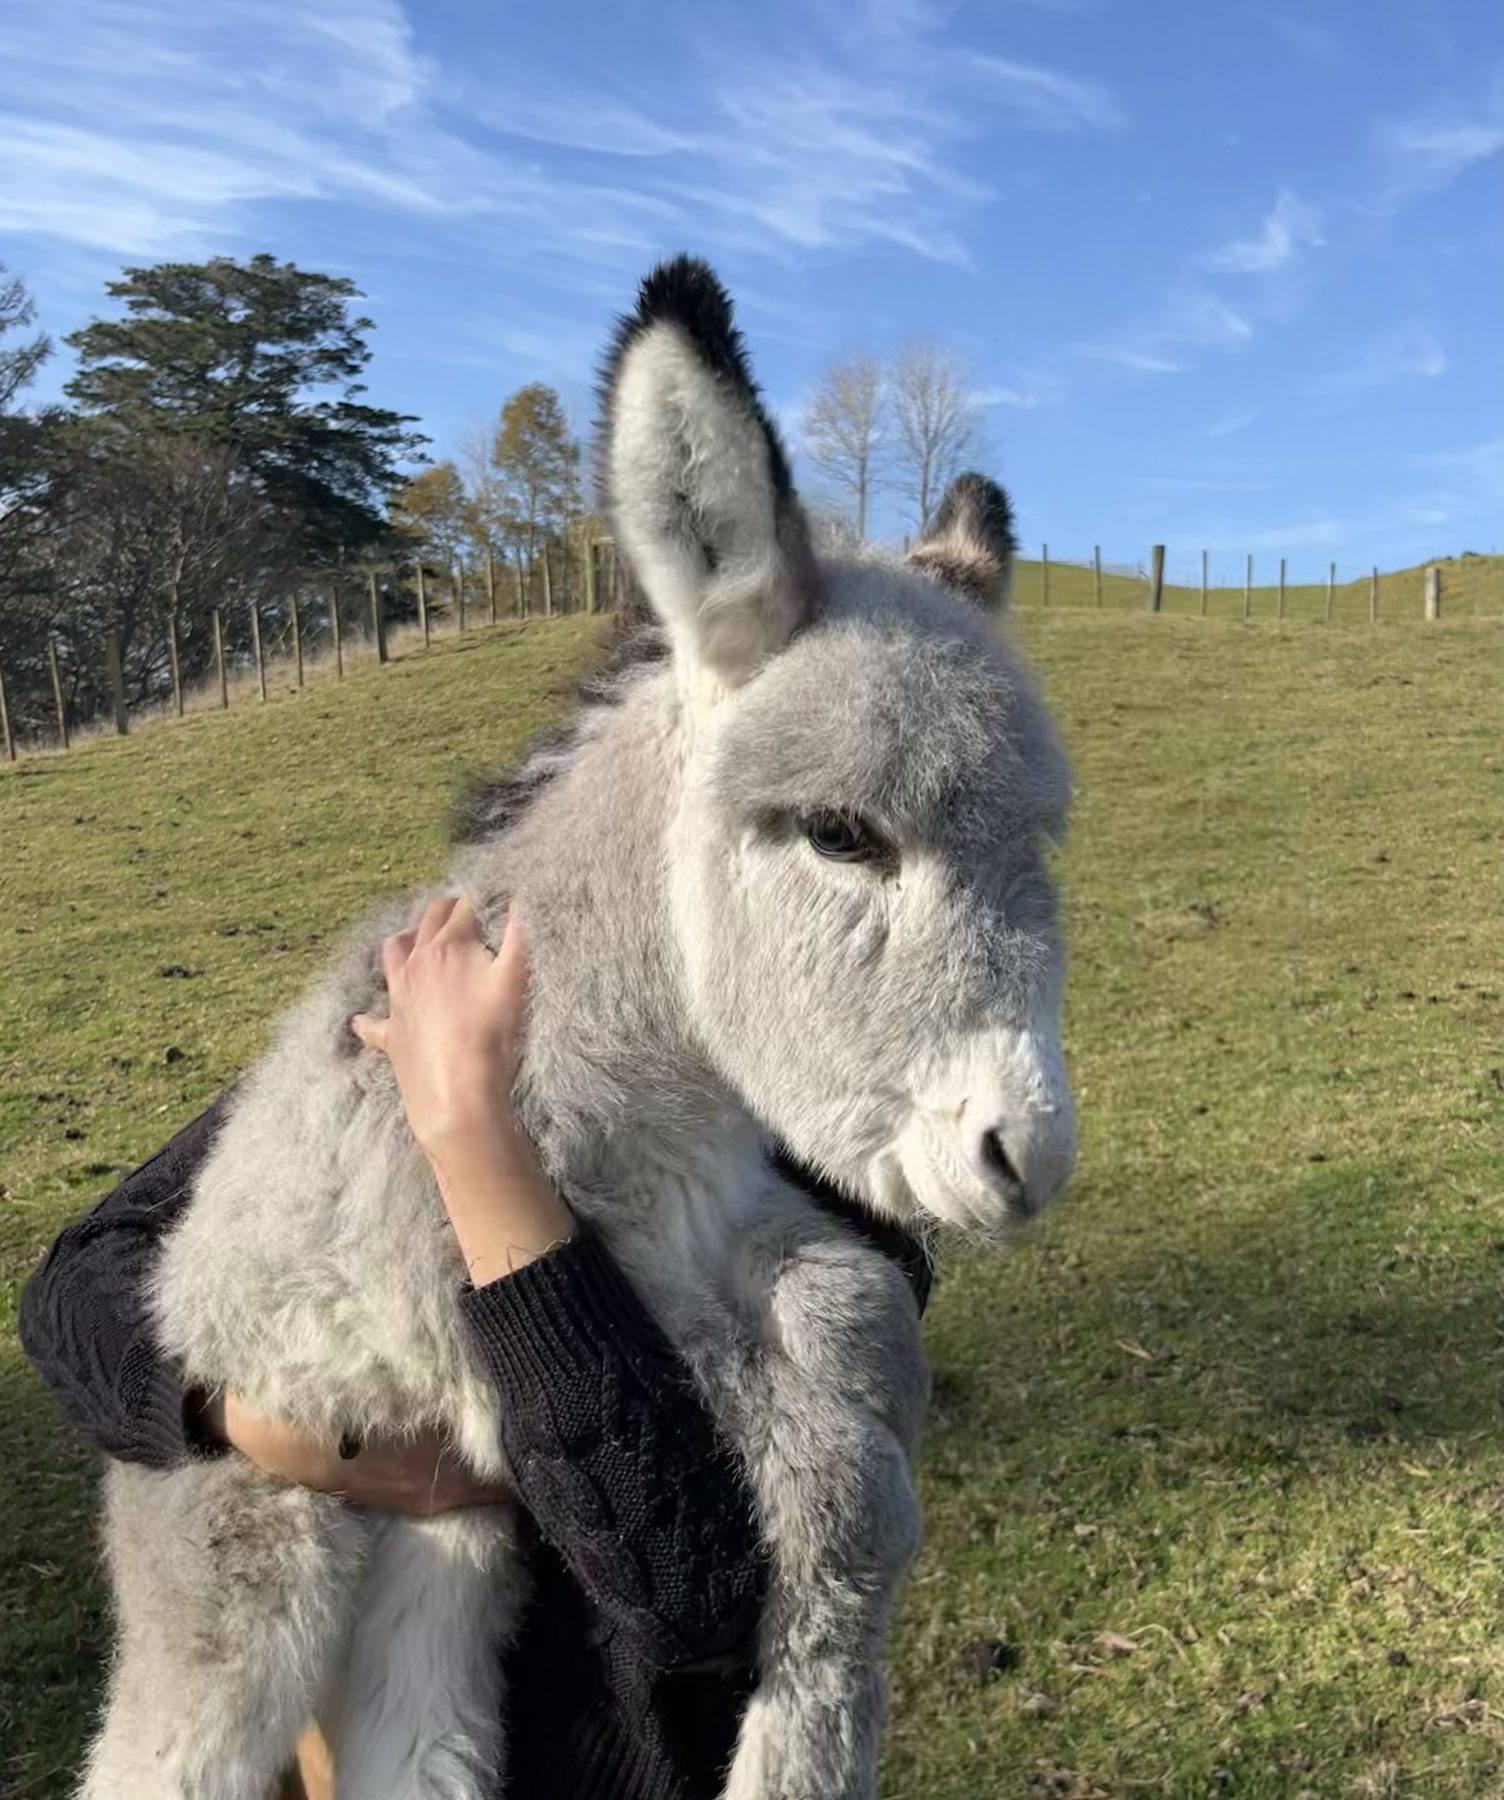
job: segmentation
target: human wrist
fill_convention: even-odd
[[[533,1147],[509,1108],[492,1110],[487,1116],[472,1116],[467,1122],[428,1137],[421,1147],[435,1174],[448,1207],[452,1196],[541,1180]]]
[[[506,1083],[474,1074],[445,1093],[442,1103],[427,1110],[421,1125],[414,1121],[415,1137],[428,1160],[445,1175],[458,1174],[469,1168],[510,1167],[529,1149],[516,1118]]]
[[[435,1164],[441,1196],[473,1286],[482,1287],[511,1273],[568,1242],[575,1230],[574,1216],[539,1169],[525,1139],[521,1154],[511,1149],[461,1166],[453,1173]]]

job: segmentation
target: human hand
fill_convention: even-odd
[[[363,1441],[355,1455],[341,1457],[339,1445],[313,1437],[251,1408],[231,1390],[216,1396],[201,1408],[200,1420],[205,1436],[234,1448],[263,1471],[285,1481],[344,1499],[355,1504],[423,1518],[461,1507],[497,1504],[511,1497],[507,1486],[481,1481],[466,1469],[445,1441],[432,1431],[401,1439],[373,1436]]]
[[[413,1133],[435,1170],[440,1192],[475,1286],[504,1275],[568,1238],[573,1217],[544,1180],[512,1110],[511,1089],[517,1073],[526,982],[525,948],[519,911],[512,907],[499,952],[494,958],[481,940],[469,902],[461,897],[431,900],[417,926],[385,940],[382,956],[391,1008],[386,1020],[356,1014],[349,1023],[360,1042],[390,1058]]]
[[[515,1133],[510,1096],[517,1069],[526,984],[525,951],[518,909],[510,911],[499,953],[494,958],[481,939],[470,902],[464,897],[438,897],[428,903],[418,924],[387,939],[381,952],[389,999],[388,1018],[356,1014],[350,1028],[363,1044],[389,1056],[413,1135],[437,1166],[467,1160],[480,1145],[500,1150]]]

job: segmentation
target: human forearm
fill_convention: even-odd
[[[512,1274],[572,1237],[574,1216],[543,1177],[527,1139],[504,1118],[478,1113],[473,1121],[462,1124],[429,1153],[444,1204],[462,1253],[472,1286],[481,1287]]]
[[[500,1397],[503,1436],[517,1490],[541,1533],[644,1659],[655,1667],[681,1667],[745,1649],[755,1631],[767,1572],[754,1500],[693,1378],[595,1234],[587,1227],[551,1256],[464,1296],[465,1317]]]

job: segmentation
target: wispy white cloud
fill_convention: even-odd
[[[1224,414],[1205,429],[1204,436],[1209,439],[1216,440],[1239,434],[1258,419],[1261,409],[1253,407]]]
[[[1272,30],[1291,48],[1309,60],[1332,64],[1341,60],[1341,51],[1336,35],[1328,28],[1312,21],[1283,15],[1271,15],[1267,21]]]
[[[1261,324],[1288,314],[1287,279],[1304,252],[1325,244],[1323,220],[1318,210],[1287,189],[1281,191],[1253,234],[1185,257],[1176,276],[1147,314],[1108,338],[1082,346],[1080,353],[1139,374],[1181,374],[1191,370],[1199,352],[1240,350],[1252,342]]]
[[[1256,236],[1232,241],[1202,256],[1200,265],[1210,272],[1224,274],[1269,274],[1287,267],[1304,249],[1324,245],[1322,214],[1286,189],[1280,193]]]
[[[1126,114],[1114,94],[1100,81],[1083,79],[1040,66],[980,53],[965,54],[964,64],[987,84],[996,100],[1028,124],[1048,130],[1113,129],[1126,124]]]
[[[1134,372],[1154,374],[1176,374],[1188,372],[1191,364],[1158,351],[1146,349],[1133,343],[1109,343],[1083,346],[1081,354]]]
[[[1179,534],[1184,541],[1196,543],[1215,553],[1239,552],[1265,556],[1286,555],[1317,549],[1339,560],[1343,550],[1363,568],[1384,555],[1383,545],[1408,540],[1414,555],[1414,532],[1423,531],[1434,543],[1436,528],[1453,523],[1472,509],[1454,498],[1436,493],[1416,496],[1382,512],[1344,513],[1318,507],[1306,515],[1269,525],[1243,529],[1220,523],[1208,526],[1189,524]],[[1346,569],[1339,568],[1339,578],[1350,579],[1355,572],[1350,561]],[[1268,579],[1256,568],[1256,579]]]
[[[1504,438],[1496,437],[1458,450],[1434,453],[1420,459],[1420,466],[1440,470],[1460,478],[1476,490],[1497,497],[1504,488]]]
[[[323,0],[314,8],[269,1],[70,0],[64,28],[53,0],[14,0],[0,18],[0,231],[56,238],[120,256],[179,254],[253,232],[265,202],[332,202],[455,221],[520,256],[574,263],[580,280],[639,263],[649,247],[673,240],[778,255],[889,245],[931,261],[965,262],[967,224],[989,189],[966,165],[964,145],[982,117],[1033,132],[1106,128],[1122,116],[1104,85],[1053,68],[971,54],[926,0],[879,0],[879,29],[812,13],[801,42],[767,48],[721,36],[685,48],[696,78],[670,80],[640,104],[557,66],[479,72],[442,68],[420,51],[400,0]],[[577,153],[568,159],[537,157],[538,143]],[[980,88],[992,102],[984,116],[974,103]]]
[[[1192,287],[1171,296],[1166,311],[1162,329],[1172,340],[1226,349],[1237,348],[1251,341],[1255,334],[1254,327],[1245,315],[1209,291]]]
[[[1221,494],[1251,494],[1269,492],[1277,485],[1273,478],[1224,473],[1213,470],[1202,474],[1188,475],[1173,473],[1149,473],[1140,478],[1145,487],[1171,492]]]
[[[1255,328],[1246,315],[1226,302],[1196,279],[1185,279],[1161,298],[1157,313],[1113,339],[1081,346],[1080,354],[1141,374],[1176,374],[1190,371],[1195,351],[1209,349],[1228,351],[1244,347],[1255,337]]]
[[[1044,371],[1016,371],[1005,381],[986,384],[973,391],[972,398],[974,404],[983,409],[999,407],[1021,410],[1032,410],[1061,404],[1066,396],[1065,384],[1059,377]]]
[[[1248,530],[1213,529],[1194,534],[1203,546],[1213,552],[1235,551],[1284,553],[1315,548],[1339,548],[1352,541],[1362,528],[1362,521],[1321,512],[1301,520]]]
[[[1428,328],[1410,323],[1374,340],[1357,363],[1319,378],[1313,385],[1313,392],[1329,394],[1379,388],[1403,382],[1436,378],[1447,372],[1448,362],[1444,349]]]
[[[1408,202],[1443,188],[1473,164],[1497,156],[1504,147],[1504,83],[1496,80],[1487,103],[1479,106],[1454,95],[1439,99],[1422,113],[1381,121],[1375,135],[1383,171],[1378,192],[1367,209],[1383,215]]]
[[[156,0],[121,9],[106,0],[75,0],[63,31],[51,6],[19,0],[0,26],[0,230],[57,238],[124,255],[172,254],[243,229],[252,205],[278,200],[341,200],[414,213],[519,215],[544,210],[544,182],[527,165],[499,163],[443,130],[431,111],[432,71],[414,49],[401,10],[389,0],[329,0],[317,10],[274,8],[260,0],[234,0],[199,13]]]

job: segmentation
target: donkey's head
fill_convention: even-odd
[[[816,557],[779,441],[750,378],[727,298],[705,265],[684,259],[654,272],[620,331],[604,377],[603,472],[619,549],[673,644],[678,794],[664,849],[690,1029],[720,1075],[793,1153],[886,1213],[985,1226],[1037,1211],[1060,1189],[1074,1161],[1074,1116],[1058,1043],[1064,960],[1046,854],[1064,826],[1068,773],[1040,699],[997,631],[1015,551],[1008,500],[993,482],[968,474],[952,485],[930,529],[904,560]]]

